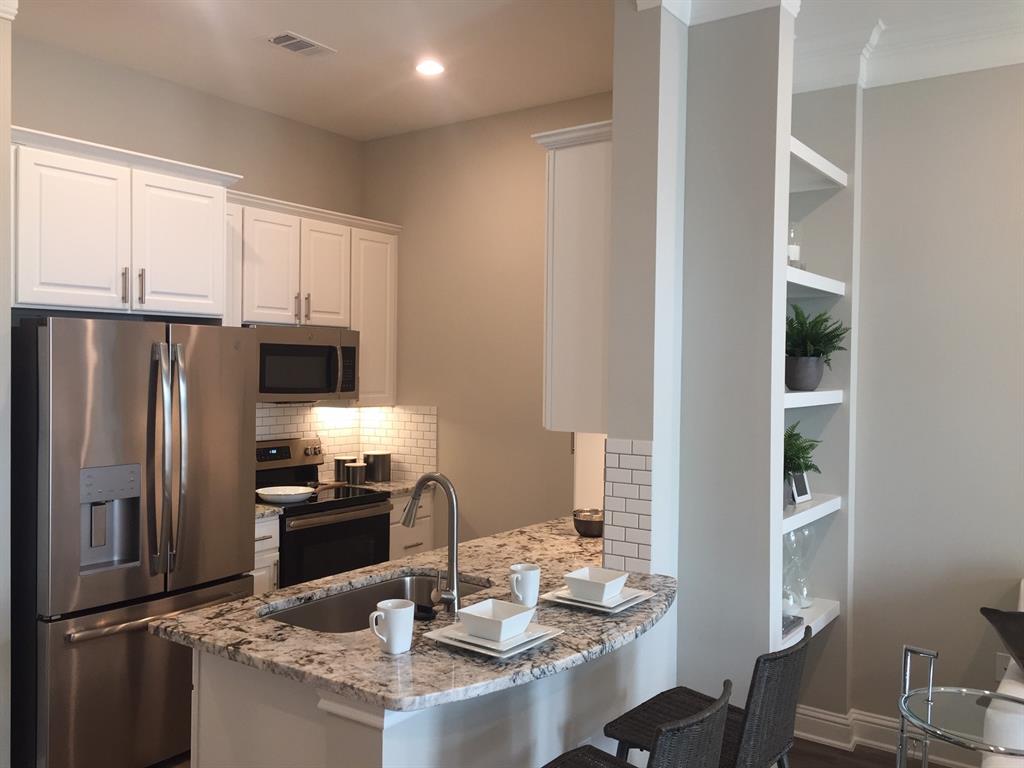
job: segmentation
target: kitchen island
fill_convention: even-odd
[[[675,684],[675,580],[666,576],[631,574],[627,584],[655,592],[650,600],[613,616],[540,602],[535,621],[565,630],[542,646],[503,661],[439,645],[422,634],[452,621],[452,615],[441,613],[431,622],[416,622],[411,652],[395,657],[386,656],[369,630],[326,634],[273,620],[279,611],[353,589],[411,574],[434,575],[445,566],[446,551],[441,549],[154,622],[152,633],[193,648],[193,768],[286,766],[537,766],[564,750],[598,738],[604,722],[657,691]],[[460,544],[461,578],[483,588],[463,599],[466,605],[491,597],[508,599],[508,565],[532,561],[542,567],[542,593],[560,586],[566,571],[600,563],[602,540],[580,538],[564,518]]]

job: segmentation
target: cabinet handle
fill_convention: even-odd
[[[311,318],[311,293],[307,293],[305,297],[305,318],[308,322]]]
[[[129,267],[123,267],[121,275],[122,280],[121,293],[121,299],[123,304],[129,304],[129,280],[130,282],[129,273]]]
[[[145,304],[145,285],[146,269],[142,267],[139,271],[139,304]]]
[[[259,542],[269,540],[273,538],[272,534],[262,536],[258,537],[255,538],[255,542]]]
[[[297,325],[300,321],[300,293],[297,292],[294,297],[295,307],[294,311],[295,321]]]
[[[417,547],[422,546],[424,542],[416,542],[418,543],[413,543],[406,545],[402,546],[404,550],[408,550]]]

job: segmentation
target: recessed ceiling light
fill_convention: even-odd
[[[420,61],[416,66],[416,71],[422,75],[429,77],[434,77],[442,74],[445,70],[444,66],[437,60],[428,58]]]

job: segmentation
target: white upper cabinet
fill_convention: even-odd
[[[610,266],[611,176],[611,123],[600,123],[535,135],[534,139],[548,149],[547,174],[547,243],[546,264],[543,426],[549,430],[604,434],[607,430],[607,365],[608,274]]]
[[[243,210],[241,205],[229,203],[225,206],[226,218],[226,278],[224,326],[240,327],[242,318],[242,290],[243,256],[242,228]]]
[[[13,211],[15,235],[13,305],[181,315],[223,316],[226,286],[225,187],[237,182],[241,176],[198,166],[19,127],[11,127],[15,166]]]
[[[296,324],[301,318],[300,275],[300,218],[292,215],[245,206],[243,220],[243,322]]]
[[[352,329],[360,331],[359,396],[358,405],[394,405],[396,401],[397,333],[397,236],[352,228]]]
[[[351,323],[351,299],[350,295],[351,279],[351,228],[334,223],[303,218],[301,222],[301,284],[303,315],[303,322],[310,325],[348,327]]]
[[[17,148],[17,176],[15,202],[15,304],[126,310],[130,308],[131,231],[131,170],[123,166],[23,146]]]
[[[145,171],[132,170],[132,258],[135,283],[132,299],[134,310],[161,313],[223,316],[225,308],[226,256],[225,229],[225,191],[222,186]]]

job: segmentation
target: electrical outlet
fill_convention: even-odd
[[[997,682],[1001,681],[1007,672],[1011,658],[1008,653],[998,652],[995,655],[995,678]]]

